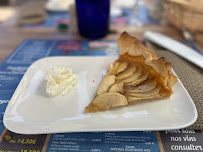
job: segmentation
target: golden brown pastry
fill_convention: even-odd
[[[106,110],[118,107],[121,107],[133,104],[136,104],[170,97],[172,93],[172,88],[177,81],[177,77],[171,72],[171,64],[163,58],[159,58],[154,51],[151,50],[142,45],[135,37],[130,36],[127,32],[123,32],[117,42],[119,49],[119,58],[115,62],[110,64],[106,75],[101,82],[98,88],[97,93],[95,97],[85,109],[85,112],[94,112]]]

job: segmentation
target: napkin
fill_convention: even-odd
[[[27,3],[21,8],[18,19],[17,18],[17,23],[18,25],[31,24],[37,24],[43,22],[46,18],[47,14],[44,7],[45,3],[43,2],[30,2],[28,3]]]

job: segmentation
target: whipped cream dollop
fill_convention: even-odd
[[[64,66],[54,66],[56,67],[51,67],[46,76],[47,84],[46,89],[46,93],[51,95],[54,96],[60,95],[64,95],[68,94],[73,87],[74,86],[76,85],[78,81],[78,77],[74,74],[73,74],[71,69]]]

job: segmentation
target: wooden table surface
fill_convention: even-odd
[[[0,64],[24,39],[86,39],[77,34],[78,33],[73,33],[69,31],[65,32],[60,32],[55,28],[47,28],[43,27],[37,28],[28,28],[20,27],[16,26],[16,21],[18,14],[17,12],[16,14],[6,21],[0,24]],[[171,26],[169,25],[165,26],[159,25],[145,25],[147,26],[137,27],[117,26],[111,26],[110,29],[116,31],[116,33],[109,34],[105,37],[102,39],[109,40],[116,40],[123,31],[126,31],[140,40],[143,40],[143,33],[147,30],[155,31],[163,33],[175,39],[179,40],[183,39],[180,32]]]

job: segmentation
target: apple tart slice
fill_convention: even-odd
[[[177,77],[171,73],[171,64],[163,58],[159,58],[156,53],[142,45],[137,39],[127,34],[127,32],[123,32],[117,42],[119,49],[119,58],[113,63],[109,64],[109,68],[106,75],[101,82],[97,90],[97,93],[95,97],[85,109],[85,112],[94,112],[101,111],[124,106],[157,100],[165,98],[169,98],[173,92],[172,88],[177,81]]]

